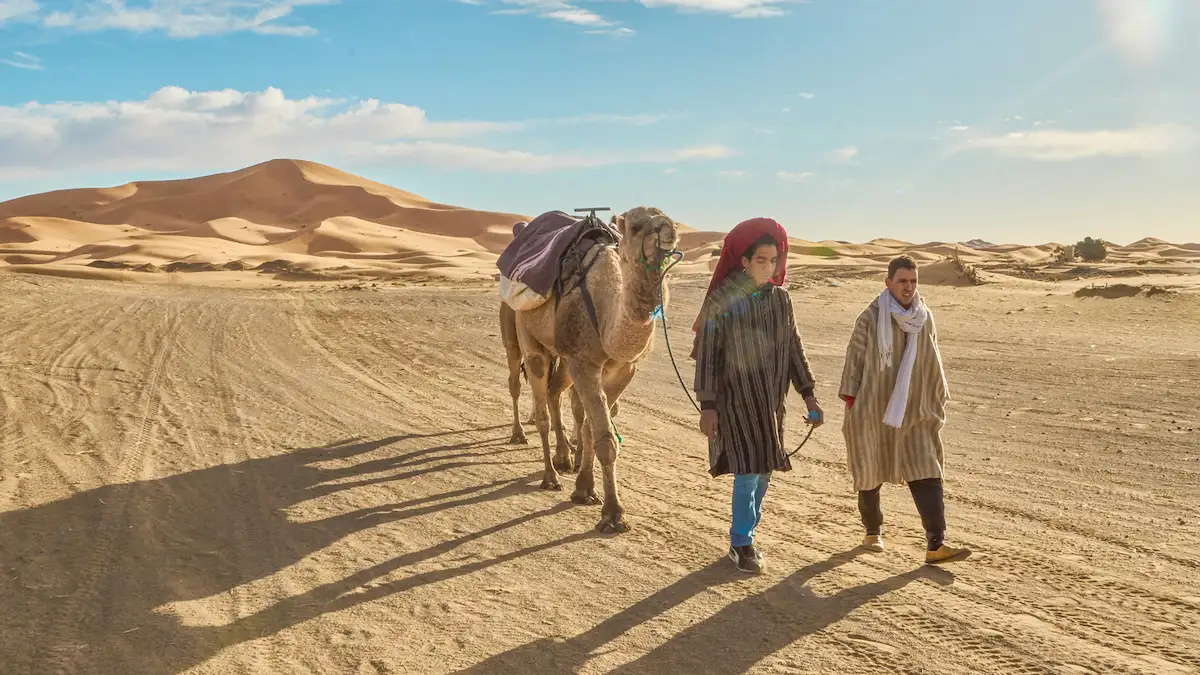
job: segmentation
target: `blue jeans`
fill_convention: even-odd
[[[761,519],[763,500],[769,486],[771,473],[764,474],[740,474],[733,476],[732,523],[730,531],[730,542],[733,547],[747,546],[753,543],[755,531]]]

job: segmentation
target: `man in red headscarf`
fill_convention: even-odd
[[[709,439],[710,475],[734,474],[729,556],[740,570],[757,574],[763,570],[762,556],[754,546],[755,530],[761,520],[763,500],[773,471],[789,471],[791,467],[782,442],[786,395],[792,386],[803,396],[813,424],[823,424],[823,414],[814,394],[815,383],[794,318],[792,303],[785,287],[787,234],[775,220],[758,218],[739,223],[726,237],[719,260],[695,326],[695,389],[701,409],[700,429]]]

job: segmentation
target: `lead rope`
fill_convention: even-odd
[[[668,272],[684,258],[684,253],[676,249],[667,255],[675,260],[666,266],[661,275],[658,290],[658,297],[659,303],[651,317],[660,319],[662,324],[664,339],[670,359],[682,389],[698,413],[703,412],[695,400],[683,379],[672,350],[669,334],[669,328],[663,301],[666,277]],[[811,437],[817,426],[810,425],[809,430],[799,445],[787,455],[790,459],[801,450]]]

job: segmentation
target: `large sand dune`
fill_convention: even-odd
[[[481,211],[435,203],[422,197],[307,161],[275,160],[230,173],[172,181],[139,182],[106,189],[65,190],[22,198],[0,204],[0,254],[11,263],[26,263],[87,265],[99,260],[137,265],[151,263],[161,266],[178,261],[211,263],[218,266],[234,260],[253,266],[272,260],[286,260],[303,269],[322,269],[356,263],[400,271],[420,265],[432,265],[472,272],[482,268],[480,261],[493,261],[511,238],[511,225],[527,216]]]
[[[324,272],[326,276],[493,278],[496,258],[511,239],[511,225],[529,215],[492,212],[435,203],[423,197],[319,164],[296,160],[273,160],[237,171],[182,180],[137,182],[114,187],[65,190],[30,196],[0,203],[0,262],[26,270],[79,276],[82,267],[101,268],[110,276],[120,269],[253,269],[265,263],[287,262],[287,272]],[[927,264],[953,258],[984,271],[1028,275],[1033,268],[1051,268],[1058,245],[990,245],[982,241],[914,243],[883,237],[865,243],[792,239],[789,265],[879,272],[893,256],[904,252]],[[1200,244],[1177,245],[1146,237],[1127,246],[1113,246],[1104,265],[1108,271],[1191,271],[1200,261]],[[712,268],[724,233],[695,231],[685,227],[680,242],[686,258],[678,273],[704,273]],[[968,277],[939,274],[930,278],[961,284]],[[1070,275],[1074,266],[1060,266],[1055,272]]]

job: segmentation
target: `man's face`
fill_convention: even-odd
[[[918,280],[917,270],[902,268],[897,270],[894,276],[886,280],[885,284],[892,294],[902,305],[906,307],[911,304],[914,299],[917,290]]]
[[[751,258],[743,257],[743,265],[749,275],[758,286],[766,285],[775,274],[778,262],[778,248],[774,245],[764,245],[758,247]]]

